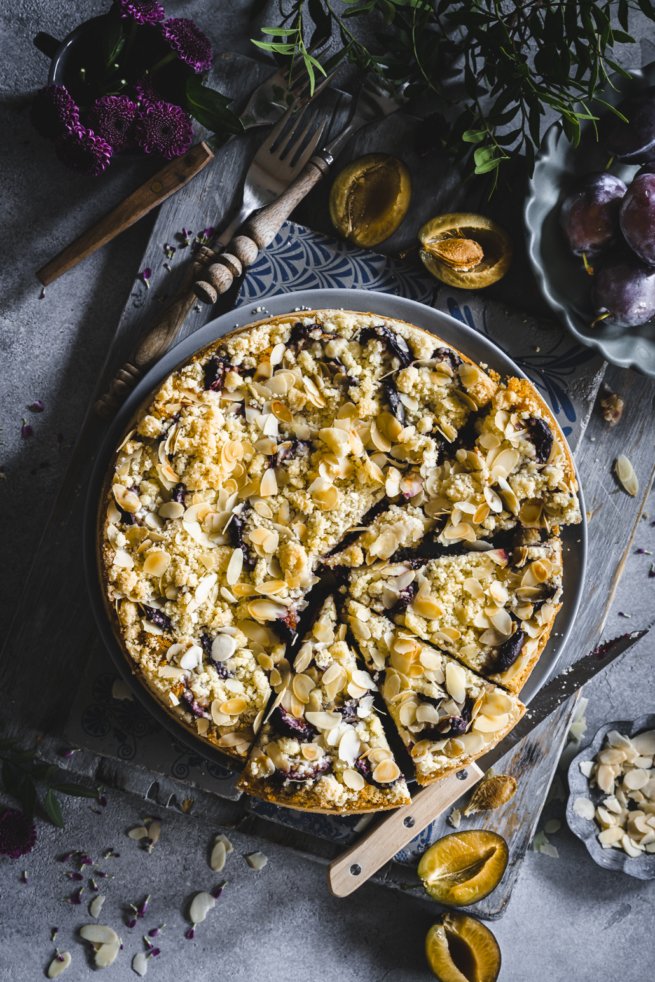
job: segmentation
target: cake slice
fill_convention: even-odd
[[[385,499],[382,503],[385,509],[375,515],[367,514],[358,526],[350,531],[338,549],[323,560],[323,565],[328,568],[348,568],[355,569],[373,564],[377,561],[390,559],[399,549],[414,549],[419,546],[434,523],[426,516],[420,507],[410,504],[405,505],[391,504]]]
[[[458,771],[496,745],[515,725],[526,710],[515,696],[476,675],[450,656],[418,639],[408,631],[394,625],[386,618],[351,599],[346,605],[348,622],[368,667],[381,682],[381,693],[402,740],[413,760],[418,784],[425,785]]]
[[[351,575],[350,596],[392,619],[397,624],[455,657],[470,669],[514,692],[520,692],[549,638],[561,602],[562,586],[562,547],[560,538],[553,538],[543,543],[518,546],[510,552],[501,549],[444,556],[427,561],[417,568],[411,561],[377,566]]]
[[[575,470],[569,448],[551,412],[526,379],[510,378],[495,394],[485,412],[477,419],[453,457],[442,462],[426,483],[426,513],[441,524],[439,541],[445,544],[460,542],[474,543],[516,526],[548,530],[581,521]]]
[[[338,624],[334,600],[330,597],[325,602],[316,621],[300,647],[288,685],[279,696],[261,730],[238,785],[241,790],[276,804],[313,811],[345,814],[395,808],[410,801],[406,783],[389,747],[373,698],[376,686],[369,673],[358,667],[356,656],[346,639],[346,625]]]

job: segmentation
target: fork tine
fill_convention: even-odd
[[[284,134],[276,148],[276,152],[280,159],[285,159],[294,153],[297,148],[301,145],[313,123],[316,116],[316,111],[308,113],[309,104],[307,104],[297,113],[291,125]]]
[[[314,152],[325,130],[326,122],[323,120],[310,136],[309,134],[315,123],[315,119],[305,127],[303,132],[296,142],[296,146],[290,155],[289,162],[291,166],[300,170],[303,168]]]
[[[296,108],[292,105],[284,112],[277,122],[271,129],[261,144],[258,152],[263,151],[270,151],[273,146],[277,141],[285,132],[290,120],[294,115]],[[306,106],[299,111],[298,118],[304,113]]]

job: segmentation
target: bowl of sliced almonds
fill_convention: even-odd
[[[630,721],[615,721],[607,723],[598,730],[592,742],[572,760],[568,773],[570,794],[567,805],[566,816],[570,830],[583,841],[595,862],[604,868],[621,871],[643,880],[655,879],[655,713]]]

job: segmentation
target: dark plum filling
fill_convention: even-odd
[[[326,755],[318,761],[314,763],[303,763],[300,767],[292,766],[288,772],[278,772],[280,779],[295,782],[302,782],[314,780],[324,774],[329,773],[332,769],[332,762]]]
[[[232,517],[227,527],[231,544],[235,548],[240,548],[243,553],[243,561],[244,567],[248,570],[254,570],[256,563],[256,559],[244,538],[244,531],[246,524],[246,516],[245,510],[237,513],[233,513]]]
[[[151,623],[165,631],[169,631],[172,629],[172,625],[170,617],[160,610],[151,606],[142,603],[142,609],[145,616]]]
[[[204,366],[204,386],[205,390],[221,392],[224,385],[225,376],[230,367],[229,359],[223,354],[219,354],[209,359]]]
[[[299,347],[311,342],[328,340],[336,336],[334,333],[326,331],[318,324],[307,325],[297,322],[291,329],[289,340],[289,344]]]
[[[275,708],[272,713],[269,720],[273,729],[281,735],[293,737],[306,741],[311,741],[317,732],[314,727],[305,720],[295,717],[280,705]]]
[[[193,694],[189,689],[185,689],[181,697],[189,710],[194,716],[201,718],[210,719],[210,714],[198,703]]]
[[[206,632],[200,635],[200,643],[206,656],[211,662],[218,676],[224,679],[230,677],[232,673],[228,669],[224,662],[215,661],[212,656],[212,650],[213,638]]]
[[[391,608],[386,612],[389,617],[394,617],[400,614],[411,604],[418,592],[418,584],[415,580],[399,592],[398,598]]]
[[[498,653],[494,665],[494,671],[499,672],[505,671],[515,663],[521,652],[525,639],[525,635],[523,631],[519,629],[498,648]]]
[[[341,714],[345,723],[353,724],[359,722],[359,717],[357,713],[357,708],[359,703],[359,699],[349,699],[341,706],[336,709]]]
[[[361,756],[355,762],[354,767],[361,775],[367,783],[381,789],[389,788],[396,781],[383,784],[374,780],[372,776],[372,768],[370,762],[367,757]],[[395,779],[399,780],[400,778]]]
[[[465,703],[459,716],[451,716],[437,725],[428,727],[420,732],[421,739],[438,740],[442,740],[458,736],[466,732],[471,723],[471,715],[474,702],[470,697],[466,697]],[[423,700],[434,704],[435,700],[425,698]],[[445,722],[448,723],[447,729],[443,729]]]
[[[385,496],[368,510],[362,517],[358,524],[360,527],[366,527],[370,524],[389,507],[389,499]],[[328,551],[327,558],[344,550],[357,541],[361,534],[358,527],[358,531],[347,532],[338,544]]]
[[[132,525],[137,524],[137,521],[135,515],[126,511],[116,504],[116,508],[120,514],[121,520],[125,525]]]
[[[383,391],[391,412],[398,422],[404,425],[406,420],[405,407],[401,400],[395,384],[393,378],[386,378],[383,383]]]
[[[293,643],[297,636],[297,628],[299,619],[297,611],[293,608],[289,607],[284,615],[271,623],[271,625],[281,639],[287,643]]]
[[[437,347],[432,354],[432,360],[444,362],[449,362],[454,374],[462,363],[462,359],[451,349],[446,347]]]
[[[171,493],[171,500],[180,504],[185,505],[186,486],[183,482],[178,482],[174,487]]]
[[[537,463],[546,463],[550,456],[553,444],[553,435],[551,430],[545,420],[539,417],[530,417],[525,422],[529,438],[534,445]]]
[[[311,444],[307,441],[292,438],[279,445],[277,452],[272,459],[274,468],[295,458],[302,456],[308,456],[311,452]]]
[[[359,336],[359,342],[363,345],[372,340],[377,340],[385,346],[390,355],[398,359],[402,368],[412,363],[413,357],[406,340],[383,324],[370,327],[366,327],[361,330]]]

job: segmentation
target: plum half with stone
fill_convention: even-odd
[[[655,270],[640,263],[635,259],[618,258],[607,263],[599,269],[594,279],[592,297],[595,314],[593,327],[602,322],[614,327],[625,329],[643,325],[655,316]]]
[[[655,173],[641,172],[632,182],[620,206],[620,227],[625,241],[638,258],[648,265],[655,266]]]
[[[472,213],[449,213],[437,217],[424,224],[419,232],[420,258],[430,273],[447,285],[468,289],[480,289],[495,283],[504,276],[511,262],[513,250],[511,242],[506,232],[490,218]]]
[[[334,226],[345,238],[362,247],[372,247],[390,237],[400,225],[407,213],[411,198],[411,177],[405,164],[397,158],[386,154],[368,154],[353,161],[338,174],[331,188],[329,200],[330,217]]]
[[[501,955],[499,946],[492,932],[484,925],[472,917],[459,913],[446,913],[441,920],[430,928],[426,937],[426,955],[430,968],[439,982],[496,982],[501,968]]]
[[[619,231],[619,210],[627,189],[625,183],[616,176],[606,173],[587,175],[580,184],[563,200],[560,211],[560,224],[566,236],[572,252],[585,260],[595,256],[613,244]]]

